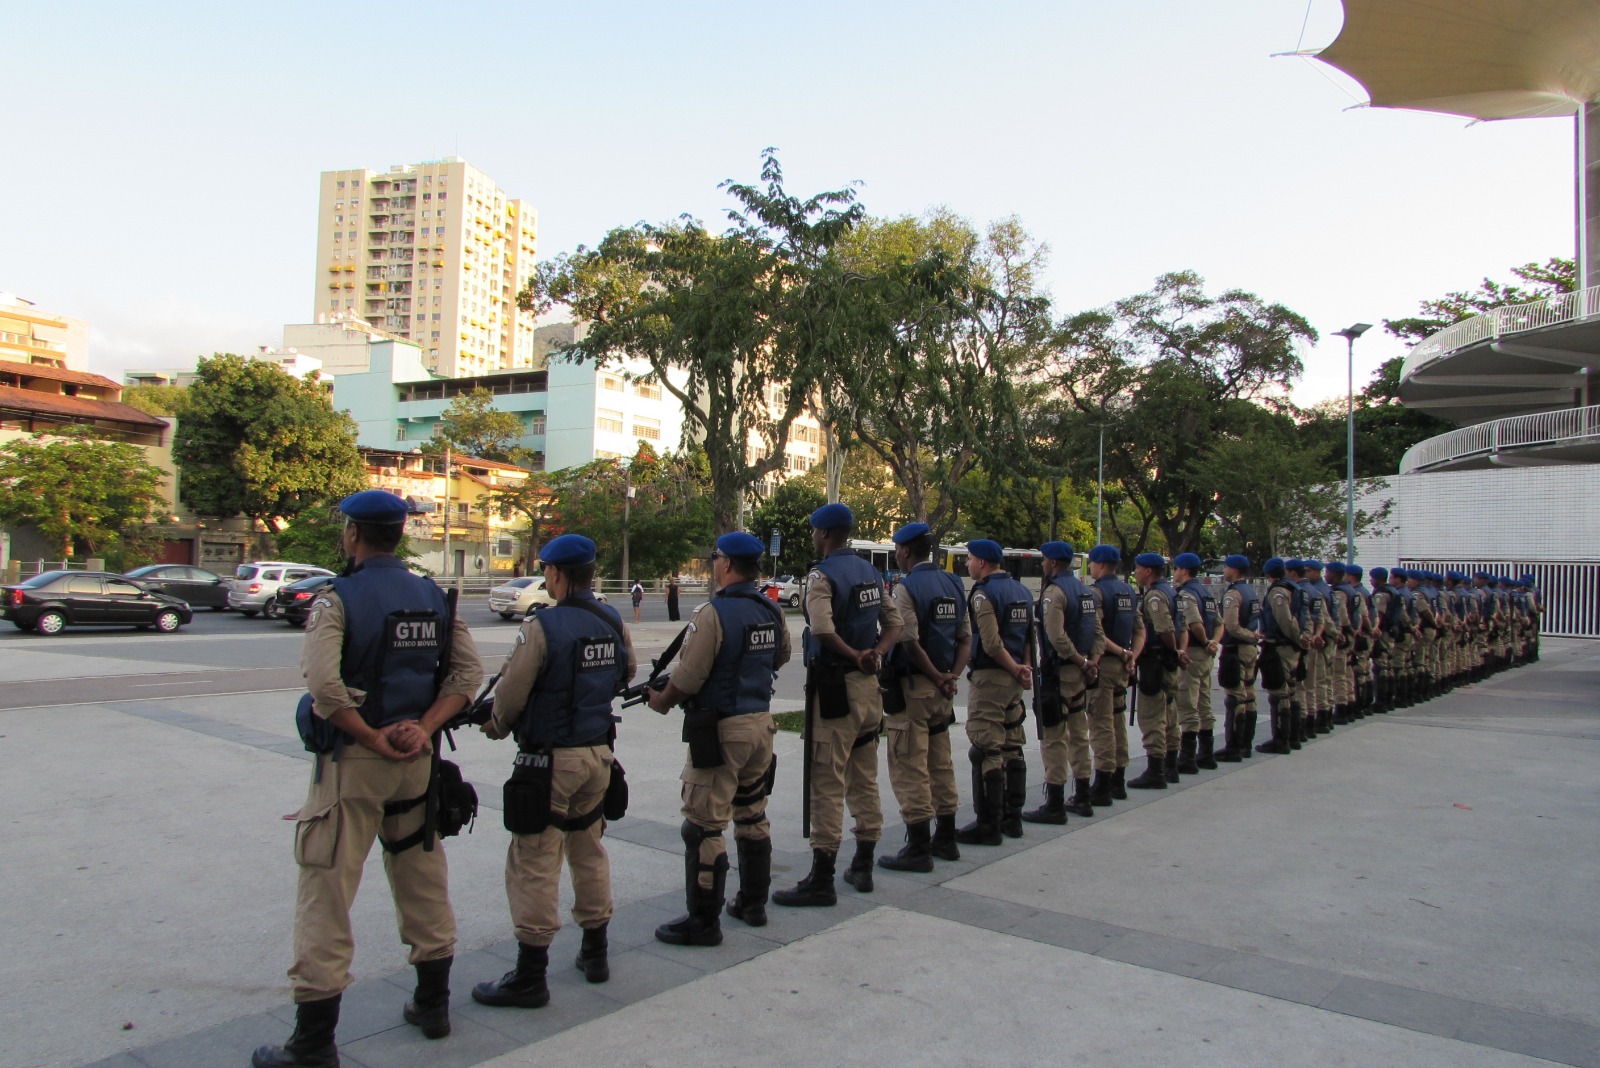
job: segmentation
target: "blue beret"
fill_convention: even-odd
[[[1390,577],[1398,579],[1403,579],[1407,577],[1408,573],[1406,569],[1400,566],[1395,566],[1389,573]]]
[[[1267,559],[1263,567],[1263,572],[1268,575],[1273,576],[1280,576],[1284,574],[1287,566],[1285,560],[1277,557]]]
[[[373,489],[358,492],[347,497],[340,502],[339,509],[351,520],[356,522],[390,524],[404,523],[408,514],[408,507],[402,498],[382,490]]]
[[[1363,577],[1364,571],[1361,565],[1352,563],[1345,566],[1346,573],[1354,577],[1359,581]]]
[[[1161,554],[1152,552],[1137,554],[1135,561],[1136,566],[1144,567],[1159,570],[1165,568],[1166,560]]]
[[[1090,562],[1094,563],[1111,564],[1119,563],[1121,559],[1120,552],[1116,546],[1101,544],[1092,548],[1088,556]]]
[[[1521,576],[1524,583],[1531,585],[1534,581],[1534,575],[1531,573],[1526,573]]]
[[[1489,580],[1491,575],[1484,571],[1474,572],[1474,579]]]
[[[843,503],[831,503],[814,510],[810,518],[810,525],[814,528],[821,529],[850,528],[854,526],[853,512]]]
[[[1003,550],[999,543],[990,539],[977,539],[966,543],[966,547],[970,555],[990,563],[999,563],[1003,561]]]
[[[581,565],[594,562],[596,558],[596,544],[588,538],[578,534],[564,534],[553,539],[540,550],[539,558],[542,563],[561,567]]]
[[[1326,565],[1325,569],[1328,574],[1333,575],[1343,575],[1346,571],[1345,565],[1341,562],[1337,561],[1329,561]]]
[[[915,522],[903,526],[892,535],[892,541],[896,544],[903,544],[917,538],[931,533],[931,529],[927,523]]]
[[[758,557],[765,552],[766,547],[758,538],[744,531],[735,531],[723,535],[716,540],[716,548],[728,557]]]
[[[1075,549],[1070,543],[1062,541],[1049,541],[1040,546],[1040,552],[1048,559],[1071,561],[1075,554]]]
[[[1376,581],[1386,581],[1389,576],[1389,570],[1381,566],[1376,566],[1371,569],[1371,577]]]
[[[1320,571],[1324,569],[1324,562],[1314,559],[1307,559],[1302,562],[1302,567],[1307,570],[1313,570]]]
[[[1191,571],[1199,571],[1203,566],[1203,562],[1200,556],[1190,551],[1176,556],[1172,561],[1174,568],[1181,568]]]
[[[1287,570],[1296,571],[1301,570],[1305,567],[1303,559],[1298,558],[1289,558],[1284,561],[1285,566]]]
[[[1224,559],[1224,566],[1242,571],[1247,571],[1251,565],[1248,557],[1242,554],[1231,554]]]

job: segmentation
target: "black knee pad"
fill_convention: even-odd
[[[722,837],[722,830],[710,830],[702,827],[690,820],[686,819],[680,825],[680,834],[686,846],[696,850],[705,840]]]

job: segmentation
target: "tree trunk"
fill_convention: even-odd
[[[826,452],[825,458],[826,494],[828,503],[836,503],[840,500],[842,472],[849,451],[841,446],[831,424],[824,423],[825,448]]]

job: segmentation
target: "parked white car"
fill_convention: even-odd
[[[238,610],[248,618],[269,610],[273,597],[280,586],[314,576],[331,576],[333,572],[314,565],[280,561],[258,561],[250,563],[238,565],[233,578],[229,580],[228,607]]]
[[[552,605],[555,601],[546,590],[544,577],[540,576],[527,576],[512,579],[490,590],[488,595],[489,609],[507,620],[524,617],[536,607]],[[605,603],[605,596],[597,590],[595,594],[597,600]]]
[[[772,596],[770,591],[773,586],[777,588],[776,602],[795,609],[800,606],[802,595],[802,586],[790,574],[762,581],[760,588],[763,595]]]

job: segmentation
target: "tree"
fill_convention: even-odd
[[[770,533],[776,529],[780,538],[780,554],[772,565],[774,574],[802,574],[815,558],[811,541],[810,515],[827,501],[825,493],[814,485],[815,479],[803,476],[780,484],[768,498],[755,508],[750,517],[749,527],[755,535],[770,544]]]
[[[846,268],[865,277],[848,332],[855,348],[830,377],[849,384],[848,436],[884,463],[905,492],[909,516],[942,531],[954,520],[956,500],[952,494],[931,495],[930,487],[954,484],[1000,444],[1019,440],[1010,380],[1049,335],[1048,302],[1034,289],[1045,251],[1012,218],[992,226],[982,241],[966,221],[940,210],[923,217],[869,223],[855,229],[833,252]],[[844,415],[837,401],[830,419]]]
[[[541,535],[545,525],[556,516],[556,479],[548,472],[534,471],[525,479],[504,481],[490,490],[488,497],[489,506],[494,507],[503,520],[517,514],[527,522],[526,560],[533,561],[543,540]]]
[[[590,324],[587,335],[552,356],[602,364],[631,356],[649,361],[655,381],[681,403],[693,437],[702,442],[709,470],[715,530],[720,533],[735,529],[743,496],[783,462],[790,424],[811,401],[818,382],[844,343],[840,325],[848,313],[852,284],[824,255],[864,214],[851,188],[800,199],[786,192],[775,150],[764,151],[760,187],[728,181],[722,185],[740,205],[729,213],[730,229],[717,236],[692,219],[614,229],[598,246],[542,263],[519,297],[522,308],[542,312],[559,303]],[[688,383],[679,386],[668,373],[678,368],[688,372]]]
[[[124,388],[121,394],[121,401],[149,415],[182,417],[187,397],[187,387],[173,385],[136,385]]]
[[[1530,262],[1509,271],[1525,285],[1503,284],[1484,278],[1476,291],[1452,291],[1439,298],[1421,301],[1418,316],[1398,319],[1384,319],[1384,326],[1392,335],[1415,344],[1444,328],[1476,315],[1502,307],[1533,302],[1575,290],[1576,270],[1575,260],[1553,256],[1544,263]],[[1392,383],[1398,387],[1398,369]],[[1385,399],[1393,399],[1392,393]]]
[[[1104,424],[1107,479],[1116,481],[1141,520],[1140,546],[1153,526],[1172,554],[1196,549],[1209,519],[1217,487],[1198,475],[1198,464],[1210,446],[1231,429],[1246,424],[1259,407],[1283,405],[1282,395],[1303,368],[1296,349],[1318,336],[1301,315],[1238,289],[1213,297],[1204,294],[1202,278],[1190,271],[1162,275],[1152,290],[1067,319],[1059,329],[1060,360],[1051,369],[1058,394],[1070,404],[1074,417],[1061,420],[1061,433],[1072,439],[1080,478],[1094,469],[1099,428]]]
[[[620,575],[625,513],[630,554],[630,578],[655,578],[674,573],[687,558],[709,547],[712,539],[710,504],[703,490],[707,474],[703,455],[695,452],[658,456],[648,444],[642,441],[628,465],[617,459],[605,458],[562,472],[556,493],[559,524],[566,530],[582,533],[596,542],[598,574]],[[630,508],[622,507],[630,485],[635,494]]]
[[[347,558],[343,549],[341,537],[346,522],[332,505],[307,509],[298,514],[273,540],[278,558],[319,566],[337,572],[345,566]]]
[[[423,452],[442,455],[447,445],[456,452],[477,458],[512,463],[512,453],[524,432],[523,424],[516,414],[494,408],[493,393],[480,385],[469,392],[457,395],[443,413],[435,436],[421,447]]]
[[[852,537],[881,542],[889,540],[894,530],[912,519],[906,488],[894,471],[873,451],[866,449],[852,449],[841,468],[838,497],[851,508],[855,521]],[[824,485],[825,471],[820,465],[792,480],[822,492]]]
[[[147,550],[149,537],[143,526],[166,504],[160,493],[164,472],[147,460],[142,449],[134,445],[97,438],[89,428],[69,427],[54,432],[13,439],[0,446],[0,521],[10,524],[32,524],[60,549],[63,559],[82,554],[114,558]]]
[[[275,533],[299,513],[365,488],[364,468],[356,446],[356,426],[349,416],[332,408],[330,394],[309,375],[299,380],[273,364],[222,353],[199,363],[199,378],[188,390],[186,411],[174,436],[173,455],[182,472],[181,498],[199,513],[214,516],[246,515]]]

